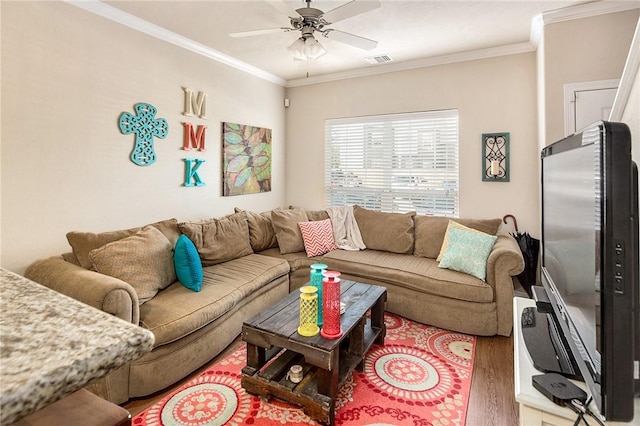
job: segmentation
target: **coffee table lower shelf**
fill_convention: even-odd
[[[275,353],[275,359],[260,370],[246,365],[242,370],[241,386],[248,392],[268,399],[272,397],[301,406],[306,414],[315,420],[328,424],[334,424],[334,402],[331,397],[319,392],[318,379],[319,368],[305,362],[303,355],[290,350],[280,350],[276,349],[269,352]],[[339,353],[338,380],[338,389],[340,389],[349,376],[350,373],[356,369],[362,372],[364,357],[379,336],[382,330],[371,326],[370,322],[367,318],[364,330],[364,345],[356,344],[356,354],[352,353],[354,349],[353,343],[349,338],[342,343]],[[298,383],[293,383],[286,377],[291,366],[296,364],[303,366],[303,379]]]
[[[315,419],[328,423],[333,403],[331,398],[318,392],[317,379],[317,368],[304,363],[301,355],[287,350],[277,360],[262,371],[256,371],[252,373],[253,368],[245,367],[242,372],[242,387],[248,392],[268,399],[272,397],[301,406],[306,414]],[[289,368],[295,364],[303,365],[303,379],[297,385],[286,378]],[[278,362],[282,358],[283,362]]]

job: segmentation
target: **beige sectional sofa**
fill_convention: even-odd
[[[294,236],[286,240],[277,237],[279,245],[260,252],[262,255],[286,259],[291,268],[289,275],[291,292],[308,281],[310,264],[320,262],[341,273],[343,278],[387,287],[387,311],[394,313],[419,322],[474,335],[497,335],[509,336],[512,328],[513,278],[524,270],[524,260],[515,240],[507,232],[499,232],[500,219],[481,220],[469,219],[454,219],[458,223],[489,234],[496,234],[497,238],[487,260],[485,280],[454,270],[439,268],[437,259],[441,250],[450,218],[444,217],[376,212],[354,206],[354,216],[367,249],[358,251],[334,250],[320,256],[308,258],[304,251],[297,250]],[[306,220],[323,220],[329,217],[325,211],[307,211],[300,209],[279,211],[277,219],[272,211],[261,215],[248,213],[249,228],[268,230],[264,223],[270,214],[276,232],[286,230],[291,235],[295,233],[295,222]],[[262,227],[255,224],[262,222]]]
[[[173,384],[217,355],[240,334],[242,322],[308,282],[310,264],[321,262],[342,273],[342,278],[385,286],[388,291],[387,310],[414,320],[461,332],[480,335],[509,335],[511,331],[513,277],[522,271],[524,264],[519,249],[511,236],[499,232],[487,260],[485,280],[454,270],[439,268],[437,260],[449,222],[448,218],[374,212],[355,206],[353,212],[367,249],[358,251],[332,250],[320,256],[308,256],[297,222],[328,220],[328,212],[299,209],[284,209],[261,213],[239,211],[226,217],[186,223],[171,219],[142,227],[99,234],[70,232],[67,236],[73,252],[37,261],[24,273],[28,278],[118,317],[151,330],[155,337],[154,350],[92,384],[90,390],[115,403],[122,403],[133,397],[146,396]],[[181,233],[187,235],[195,244],[203,266],[202,289],[196,292],[177,282],[171,257],[172,249]],[[500,220],[455,220],[459,223],[489,234],[496,234]]]
[[[134,241],[128,245],[126,240],[140,235],[146,227],[99,234],[72,232],[67,235],[74,252],[37,261],[26,270],[25,276],[44,285],[118,317],[146,328],[153,332],[156,340],[152,351],[90,385],[89,390],[119,405],[133,397],[146,396],[170,386],[209,361],[223,350],[240,334],[243,321],[263,310],[289,293],[288,264],[285,260],[254,254],[250,248],[245,215],[239,214],[195,224],[182,224],[182,229],[202,227],[209,231],[209,237],[220,236],[217,256],[224,255],[203,268],[203,281],[201,291],[195,292],[186,288],[171,275],[153,297],[141,304],[139,294],[149,294],[149,289],[143,287],[158,277],[149,276],[149,271],[174,268],[172,261],[152,264],[154,258],[162,258],[167,246],[171,250],[181,231],[175,218],[151,225],[161,230],[167,245],[154,233],[156,239],[142,240],[137,248]],[[97,263],[96,250],[112,259],[124,256],[123,262],[114,261],[116,277],[97,272],[94,268],[104,269],[106,265]],[[238,223],[244,225],[245,233],[238,232]],[[126,276],[137,277],[124,280]]]

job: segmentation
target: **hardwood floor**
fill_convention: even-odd
[[[476,353],[470,398],[467,414],[467,425],[495,425],[514,426],[518,424],[518,406],[515,400],[514,385],[513,334],[509,337],[496,336],[492,337],[478,337],[476,347]]]
[[[513,341],[513,337],[494,336],[494,337],[477,337],[476,353],[469,404],[467,415],[467,425],[472,426],[496,425],[505,426],[514,426],[518,424],[518,410],[514,392]],[[128,401],[123,407],[134,416],[141,412],[171,392],[173,389],[199,375],[206,370],[206,365],[171,388],[148,397]],[[213,360],[218,361],[243,343],[238,337],[224,352]]]

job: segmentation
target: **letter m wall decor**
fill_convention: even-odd
[[[271,191],[271,147],[272,133],[271,129],[231,123],[223,123],[223,196],[239,195]]]

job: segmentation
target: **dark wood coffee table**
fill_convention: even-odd
[[[386,331],[384,317],[387,290],[383,287],[343,280],[341,284],[341,300],[347,307],[341,318],[342,337],[335,339],[327,339],[320,336],[304,337],[296,333],[299,322],[299,291],[293,292],[265,311],[243,323],[242,337],[247,347],[247,366],[243,368],[241,385],[248,392],[268,398],[272,396],[301,406],[308,415],[315,420],[333,425],[335,420],[335,398],[344,381],[355,368],[362,372],[364,357],[373,344],[383,345]],[[288,380],[287,373],[290,367],[295,364],[303,365],[303,380],[297,384]]]

